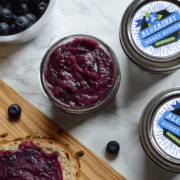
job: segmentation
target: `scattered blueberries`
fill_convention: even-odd
[[[21,107],[17,104],[11,104],[8,109],[9,117],[12,119],[16,119],[20,116],[21,112]]]
[[[42,15],[43,15],[46,10],[50,0],[0,0],[0,36],[12,35],[20,32],[23,31],[31,26],[36,22],[37,22]]]
[[[156,12],[151,12],[150,15],[145,18],[146,23],[149,23],[153,24],[157,22],[158,20],[159,22],[158,16]]]
[[[115,155],[119,152],[120,148],[119,143],[115,141],[111,141],[107,144],[106,149],[109,154]]]

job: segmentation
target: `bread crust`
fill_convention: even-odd
[[[21,143],[24,141],[31,141],[40,147],[45,151],[52,153],[56,151],[58,151],[60,155],[58,158],[58,159],[60,162],[62,168],[63,176],[63,180],[79,180],[80,176],[80,164],[79,157],[75,155],[71,149],[70,151],[69,145],[60,143],[57,142],[48,138],[43,137],[43,138],[35,136],[28,136],[24,138],[18,138],[13,140],[5,139],[1,141],[0,142],[0,149],[8,150],[12,150],[14,151],[18,149],[20,143]]]

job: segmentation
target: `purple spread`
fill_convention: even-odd
[[[17,151],[7,150],[0,150],[0,180],[63,180],[62,171],[61,166],[58,160],[59,153],[58,152],[52,153],[47,153],[45,152],[39,147],[32,142],[24,141],[26,142],[22,142],[19,146],[19,148]]]
[[[114,78],[114,64],[112,59],[99,45],[96,41],[88,39],[82,38],[84,39],[76,39],[71,42],[62,45],[55,49],[50,56],[47,66],[45,74],[46,80],[48,84],[48,87],[55,98],[66,104],[73,108],[80,106],[84,106],[91,105],[102,99],[106,95],[110,88],[113,82]]]

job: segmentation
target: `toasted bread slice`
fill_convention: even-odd
[[[20,143],[21,143],[24,141],[31,141],[40,147],[45,151],[51,153],[57,151],[59,152],[59,156],[58,159],[60,162],[62,168],[63,176],[63,180],[79,180],[80,176],[80,166],[78,154],[80,153],[72,154],[74,153],[70,150],[68,145],[58,143],[50,139],[46,138],[40,138],[30,137],[32,138],[26,137],[28,138],[18,138],[14,140],[8,140],[6,139],[0,142],[0,149],[17,151],[16,150],[18,149]]]

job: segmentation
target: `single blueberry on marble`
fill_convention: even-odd
[[[109,154],[110,154],[114,155],[118,153],[120,149],[120,146],[118,142],[116,141],[111,141],[107,144],[106,149]]]

